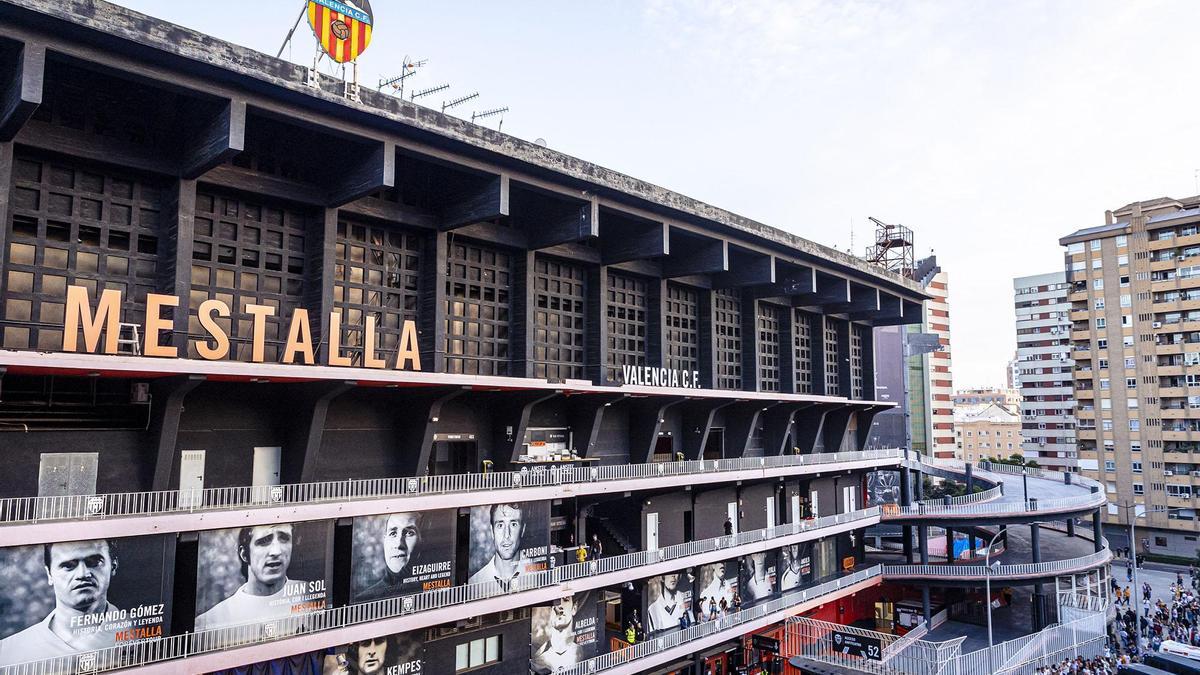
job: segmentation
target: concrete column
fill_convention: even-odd
[[[1092,514],[1092,523],[1094,542],[1094,551],[1099,552],[1102,548],[1102,527],[1100,510],[1098,509]]]
[[[974,486],[973,464],[969,462],[965,463],[966,479],[967,492],[969,495],[972,491]]]
[[[953,564],[953,541],[954,543],[953,531],[948,525],[945,529],[946,549],[946,558],[947,564]],[[943,504],[950,507],[951,500],[950,496],[943,496]]]
[[[922,586],[922,598],[923,616],[926,626],[930,626],[932,621],[931,604],[930,590],[928,586]]]
[[[1067,537],[1075,537],[1075,522],[1073,517],[1067,519],[1066,525]]]
[[[1036,632],[1041,630],[1045,625],[1045,600],[1044,587],[1043,583],[1036,583],[1034,587],[1032,600],[1033,604],[1031,615],[1032,623],[1032,630]],[[1041,563],[1040,544],[1040,527],[1036,524],[1030,524],[1031,535],[1032,563]]]
[[[916,474],[916,483],[917,501],[921,501],[924,500],[923,474],[919,470]]]
[[[912,489],[911,485],[913,472],[906,467],[901,467],[900,472],[900,505],[904,507],[912,505]],[[904,555],[907,564],[913,564],[913,552],[912,539],[913,535],[912,526],[908,525],[902,526],[903,548]]]
[[[928,525],[918,525],[918,539],[920,564],[925,565],[929,563],[928,540]]]

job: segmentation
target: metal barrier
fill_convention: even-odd
[[[1077,558],[1037,563],[1003,564],[989,575],[993,578],[1030,577],[1052,576],[1059,574],[1075,573],[1096,567],[1111,559],[1111,553],[1106,540],[1102,540],[1102,550]],[[956,565],[915,564],[911,565],[883,565],[884,576],[905,577],[925,576],[930,577],[983,579],[989,576],[985,565]]]
[[[59,520],[85,520],[118,517],[214,511],[249,508],[493,491],[572,484],[656,478],[812,466],[847,462],[898,459],[903,455],[900,449],[880,449],[867,451],[639,464],[608,465],[595,467],[552,467],[539,470],[334,481],[267,486],[248,486],[165,491],[43,497],[19,497],[0,500],[0,523],[12,524]]]
[[[1061,597],[1073,594],[1062,593],[1059,602],[1082,608],[1086,613],[1070,621],[1050,626],[1036,633],[965,654],[961,653],[962,637],[943,642],[924,641],[923,623],[904,637],[801,617],[791,617],[786,622],[783,657],[796,656],[857,671],[882,675],[979,675],[984,672],[999,675],[1031,675],[1039,667],[1080,655],[1090,658],[1103,652],[1106,632],[1107,603],[1089,596]],[[869,649],[880,644],[880,653],[851,654],[839,646],[846,634],[860,638],[860,645]]]
[[[784,658],[797,656],[854,670],[881,675],[895,675],[902,672],[911,675],[940,675],[948,662],[959,654],[964,637],[944,642],[933,642],[920,639],[921,631],[911,631],[903,637],[891,634],[803,617],[791,617],[785,623]],[[845,647],[846,636],[858,638],[865,653],[851,654]]]
[[[670,546],[652,551],[643,551],[561,566],[520,576],[509,591],[505,592],[492,583],[466,585],[324,610],[269,622],[252,623],[184,634],[13,666],[1,670],[6,675],[48,675],[52,673],[102,672],[186,657],[407,615],[521,592],[547,588],[573,580],[627,570],[649,565],[820,530],[829,527],[879,518],[879,506],[867,509]],[[809,589],[799,602],[813,596],[815,589]],[[873,575],[880,574],[876,565]]]
[[[812,599],[833,593],[879,575],[879,565],[810,588],[792,592],[782,597],[754,607],[730,614],[723,618],[703,623],[617,651],[595,657],[567,669],[557,671],[558,675],[584,675],[609,669],[633,662],[704,637],[711,636],[754,620],[794,607]]]

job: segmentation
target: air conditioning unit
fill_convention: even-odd
[[[1192,476],[1200,477],[1200,471],[1192,471],[1190,472]]]
[[[1162,327],[1162,322],[1160,322],[1156,321],[1152,323],[1152,327],[1157,329]]]
[[[1164,476],[1172,476],[1174,475],[1174,471],[1170,470],[1164,470]]]

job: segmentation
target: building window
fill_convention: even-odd
[[[1104,465],[1106,472],[1114,472],[1116,468],[1114,460],[1105,460]]]
[[[419,296],[419,273],[421,253],[421,239],[416,234],[395,229],[339,221],[335,249],[334,278],[334,303],[341,316],[340,352],[350,356],[353,365],[363,366],[365,316],[374,316],[377,336],[375,355],[391,365],[398,348],[404,320],[417,320]]]
[[[146,294],[154,291],[157,271],[158,237],[161,201],[158,185],[69,163],[18,156],[12,166],[11,220],[6,257],[7,283],[3,309],[3,348],[60,351],[67,285],[85,286],[94,303],[103,289],[121,290],[123,321],[141,324],[144,319]]]
[[[511,255],[502,251],[466,243],[455,243],[450,251],[446,284],[446,372],[479,375],[509,375],[511,279]]]
[[[1140,421],[1136,419],[1131,419],[1128,424],[1130,431],[1140,431]]]
[[[642,278],[612,272],[608,276],[607,303],[609,380],[620,381],[623,366],[641,367],[646,365],[648,286],[646,281]]]
[[[267,362],[279,361],[286,338],[286,324],[293,310],[303,306],[306,252],[306,216],[298,211],[253,200],[223,195],[200,193],[196,197],[189,332],[193,337],[206,335],[199,322],[197,312],[200,304],[209,299],[220,299],[232,309],[232,318],[217,317],[215,322],[229,333],[231,352],[237,360],[250,361],[252,356],[252,316],[244,310],[248,304],[265,305],[274,308],[274,315],[266,318],[264,358]],[[189,353],[196,353],[196,341],[189,344]]]
[[[585,331],[585,273],[582,266],[562,260],[538,256],[534,264],[534,301],[533,372],[535,377],[554,379],[576,379],[584,377]]]
[[[469,642],[456,645],[455,656],[456,656],[455,673],[463,672],[490,664],[497,663],[501,660],[501,636],[497,635],[491,637],[476,639]]]
[[[1142,473],[1143,469],[1142,462],[1138,461],[1132,461],[1131,464],[1131,468],[1133,473]]]
[[[811,315],[797,309],[794,313],[794,330],[795,372],[796,392],[801,393],[813,393],[813,360],[812,343],[813,319]]]
[[[699,369],[699,337],[698,333],[699,317],[698,292],[694,289],[669,282],[667,286],[667,299],[664,309],[666,327],[667,367],[675,370],[692,371]]]
[[[1106,320],[1103,316],[1095,319],[1095,328],[1106,328]]]
[[[759,375],[760,391],[777,392],[781,391],[782,353],[780,335],[783,313],[783,309],[766,303],[758,303]]]
[[[1091,251],[1097,251],[1101,249],[1101,240],[1097,239],[1098,240],[1089,240],[1089,247]]]
[[[840,396],[839,371],[839,363],[840,357],[838,349],[839,327],[837,321],[825,316],[825,322],[823,334],[825,386],[825,395]]]
[[[1127,246],[1127,235],[1121,235],[1115,236],[1115,245],[1118,247],[1122,247]]]
[[[713,330],[715,334],[715,364],[716,370],[715,385],[717,389],[741,390],[741,300],[737,291],[730,289],[721,289],[712,291],[713,313]]]
[[[858,325],[850,324],[850,353],[851,399],[860,400],[865,399],[864,370],[864,345],[865,339],[864,334],[867,329]]]
[[[1144,495],[1144,485],[1140,483],[1133,483],[1133,493],[1136,495]]]
[[[1097,278],[1093,280],[1093,289],[1098,290],[1102,290],[1104,286],[1103,278]]]

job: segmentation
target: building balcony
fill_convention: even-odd
[[[1196,439],[1200,439],[1200,433],[1188,431],[1180,431],[1163,429],[1162,434],[1162,439],[1165,441],[1187,441]]]
[[[308,520],[482,505],[504,500],[531,501],[575,496],[795,475],[900,465],[904,452],[898,449],[855,452],[585,467],[552,467],[543,470],[357,480],[294,484],[56,497],[26,497],[0,500],[0,527],[10,544],[33,543],[100,536],[131,536],[166,531],[190,531],[236,527],[277,521],[282,510],[288,520]]]

